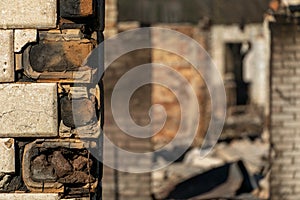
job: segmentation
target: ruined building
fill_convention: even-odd
[[[228,115],[223,133],[220,140],[227,141],[234,139],[261,137],[263,133],[268,136],[269,102],[269,71],[270,37],[268,25],[264,20],[264,14],[269,5],[269,0],[242,0],[216,0],[174,0],[170,1],[148,0],[107,0],[106,17],[106,38],[131,29],[147,27],[167,28],[184,34],[198,42],[210,55],[221,73],[226,88],[228,107]],[[148,110],[152,104],[161,104],[166,110],[168,118],[164,127],[158,134],[151,138],[143,140],[129,137],[119,129],[114,121],[109,107],[113,88],[117,81],[128,71],[139,65],[147,63],[162,63],[172,68],[189,81],[198,97],[201,118],[198,131],[192,147],[200,147],[207,130],[210,117],[210,97],[205,82],[193,68],[191,64],[177,55],[162,50],[152,49],[145,49],[131,52],[117,59],[106,71],[104,79],[105,83],[106,121],[104,131],[113,142],[123,149],[135,152],[146,152],[159,149],[170,142],[177,132],[180,119],[180,107],[176,98],[172,92],[165,88],[158,85],[147,85],[138,89],[133,95],[129,106],[133,120],[140,126],[149,124]],[[135,174],[114,170],[109,167],[104,167],[104,175],[103,179],[104,195],[105,199],[138,199],[165,198],[179,180],[173,181],[173,185],[169,185],[166,176],[172,176],[172,172],[183,171],[180,175],[191,169],[177,168],[171,166],[171,170],[164,173],[143,173]],[[150,37],[153,44],[158,43],[166,45],[172,45],[185,51],[189,51],[188,46],[171,38],[165,38],[161,35],[152,33]],[[160,81],[165,79],[167,75],[153,69],[148,75],[154,81]],[[165,162],[164,158],[158,156],[142,164],[150,165],[156,162]],[[117,161],[132,162],[128,160],[124,160],[111,152],[111,158]],[[159,118],[159,113],[155,113],[154,118]],[[197,55],[200,59],[204,55]],[[132,40],[136,40],[135,36]]]
[[[300,153],[299,149],[299,96],[298,85],[300,80],[299,73],[299,43],[300,39],[299,28],[299,11],[300,1],[286,0],[288,1],[282,1],[280,6],[274,8],[274,20],[270,23],[271,37],[271,65],[270,69],[271,97],[271,121],[270,125],[271,139],[271,165],[272,165],[270,185],[271,189],[271,199],[286,199],[288,200],[300,198],[299,183],[299,175],[300,171],[299,166]]]
[[[28,0],[20,1],[2,0],[0,4],[0,42],[1,46],[0,55],[1,60],[0,69],[0,189],[0,200],[42,199],[47,200],[72,199],[101,199],[101,193],[102,165],[97,154],[92,155],[89,150],[95,148],[101,157],[101,129],[103,121],[103,113],[101,73],[101,49],[93,51],[103,39],[104,20],[104,0],[83,0],[79,1],[67,0]]]

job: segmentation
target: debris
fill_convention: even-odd
[[[210,169],[221,166],[225,164],[224,160],[223,160],[219,158],[209,157],[205,157],[203,158],[200,153],[201,150],[197,148],[196,148],[194,149],[193,149],[186,154],[184,159],[184,163],[194,166],[197,166],[202,168],[203,169]]]
[[[243,160],[248,169],[251,174],[255,174],[261,172],[262,169],[268,165],[268,160],[267,160],[269,153],[269,145],[259,140],[256,140],[253,142],[247,139],[243,139],[245,140],[236,140],[227,145],[217,145],[214,152],[215,156],[216,157],[220,158],[227,162],[235,162],[239,160]]]
[[[65,176],[71,173],[72,171],[72,167],[70,163],[64,157],[60,151],[56,151],[53,153],[53,157],[51,159],[51,163],[53,166],[55,170],[56,175],[60,178]]]
[[[253,188],[259,187],[259,192],[258,197],[265,196],[268,192],[268,181],[259,181],[260,184],[256,183],[256,178],[265,176],[265,171],[268,167],[268,162],[269,144],[259,139],[252,141],[248,139],[244,139],[240,140],[234,140],[229,143],[223,142],[217,143],[213,150],[204,158],[201,157],[200,150],[199,148],[195,148],[187,152],[184,156],[183,162],[176,162],[163,169],[153,172],[152,181],[152,191],[156,199],[165,199],[171,191],[175,190],[177,186],[186,181],[187,182],[195,177],[204,175],[209,173],[213,182],[213,177],[217,176],[215,169],[218,169],[228,165],[228,163],[233,163],[239,167],[237,171],[241,174],[230,180],[227,179],[228,182],[218,185],[208,192],[207,197],[213,196],[224,197],[221,193],[225,194],[226,191],[230,197],[234,197],[246,191],[252,192]],[[242,176],[242,182],[238,182],[239,180],[238,176]],[[189,182],[192,186],[197,184]],[[198,196],[205,195],[203,193],[198,195]],[[206,182],[202,184],[206,186]],[[160,157],[162,160],[164,157]],[[240,183],[237,185],[234,183]]]
[[[193,177],[178,184],[173,191],[171,191],[166,199],[187,199],[191,198],[200,199],[205,199],[223,197],[234,197],[238,191],[243,192],[248,192],[252,190],[257,187],[255,184],[251,184],[251,178],[245,169],[242,161],[238,161],[240,162],[225,165],[221,167],[213,169],[209,171],[199,175]]]
[[[73,163],[74,170],[78,171],[82,170],[88,166],[90,167],[88,168],[91,168],[93,163],[92,160],[89,159],[83,156],[80,156],[74,160]]]
[[[11,178],[11,176],[10,175],[6,175],[2,173],[1,173],[0,188],[2,189],[6,187],[8,185]]]
[[[237,106],[233,108],[231,108],[231,114],[228,115],[221,135],[219,140],[222,141],[231,141],[235,139],[250,138],[257,138],[262,134],[264,125],[263,121],[263,117],[261,113],[255,108],[250,106],[248,107],[241,106]]]
[[[42,155],[36,157],[32,162],[31,166],[32,178],[38,181],[55,181],[57,178],[54,169],[47,160],[45,155],[42,154]]]
[[[94,182],[95,180],[95,178],[91,176],[90,176],[84,172],[80,171],[74,171],[72,174],[58,180],[58,182],[63,183],[73,184],[86,183]]]

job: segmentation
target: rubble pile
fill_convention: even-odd
[[[268,199],[268,176],[269,165],[268,161],[269,149],[269,144],[259,139],[253,141],[249,139],[242,139],[240,140],[234,140],[229,143],[224,142],[218,143],[210,153],[204,158],[200,156],[201,148],[195,148],[186,153],[182,162],[176,162],[163,169],[153,172],[152,178],[153,182],[152,185],[153,193],[156,199],[220,199],[237,198],[248,195],[247,199]],[[212,183],[212,187],[208,186]]]
[[[92,174],[89,174],[93,164],[93,160],[87,157],[87,153],[80,155],[74,153],[66,149],[61,150],[56,150],[52,152],[46,151],[41,153],[37,156],[32,159],[31,164],[32,179],[36,181],[51,182],[57,182],[65,184],[84,184],[96,181]]]
[[[230,108],[228,112],[229,112],[229,114],[226,119],[224,126],[223,131],[220,138],[221,141],[224,141],[236,139],[241,139],[246,137],[251,138],[255,138],[260,136],[260,135],[263,131],[264,125],[263,114],[263,110],[259,109],[259,108],[252,105],[250,105],[245,106],[235,106]]]

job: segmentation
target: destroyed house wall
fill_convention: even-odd
[[[157,49],[152,49],[152,63],[159,63],[167,66],[176,71],[181,77],[185,78],[194,90],[198,100],[198,104],[200,111],[201,121],[200,119],[197,133],[192,146],[201,146],[209,124],[210,112],[210,103],[208,90],[205,82],[202,77],[202,72],[198,72],[193,65],[180,56],[173,53]],[[157,84],[152,84],[152,104],[157,104],[161,105],[165,108],[168,118],[163,128],[156,134],[152,138],[152,142],[155,149],[158,149],[169,143],[177,134],[181,118],[181,112],[179,103],[177,98],[172,91],[165,87]],[[197,26],[189,24],[154,24],[153,27],[164,28],[176,31],[194,39],[204,49],[208,49],[208,39],[209,31],[202,30]],[[158,32],[159,33],[153,33],[152,38],[152,44],[160,44],[164,46],[168,46],[172,45],[183,52],[189,51],[190,45],[184,41],[175,41],[173,37],[167,38]],[[186,86],[182,84],[176,84],[181,81],[176,79],[168,73],[156,68],[153,68],[153,73],[152,80],[159,83],[167,80],[173,90],[182,90]],[[160,111],[154,109],[154,126],[160,123]],[[204,51],[196,55],[203,63],[207,62]],[[188,134],[193,134],[185,131],[185,135],[182,136],[182,142],[184,141],[184,137],[193,137]],[[185,99],[189,100],[190,97],[182,92],[179,93],[182,95],[186,95]]]
[[[239,43],[243,45],[248,45],[249,51],[245,56],[243,63],[243,79],[251,84],[249,90],[249,100],[250,102],[259,106],[267,108],[268,107],[266,103],[268,100],[268,72],[269,44],[269,33],[267,27],[265,27],[263,23],[259,24],[250,24],[246,25],[242,30],[239,25],[218,25],[212,26],[212,31],[211,47],[210,52],[215,63],[224,78],[224,82],[229,81],[231,77],[230,74],[227,74],[225,58],[226,54],[226,44],[235,44]]]
[[[102,89],[101,79],[96,75],[102,72],[102,62],[98,56],[99,51],[95,49],[103,39],[104,0],[60,0],[27,0],[20,2],[5,0],[0,2],[1,15],[0,38],[1,49],[0,54],[0,150],[1,157],[0,164],[0,199],[43,199],[47,200],[72,199],[86,200],[91,199],[101,199],[102,165],[99,161],[99,155],[90,153],[90,148],[95,148],[98,152],[102,145],[99,141],[103,124],[103,103],[100,98]],[[94,49],[97,53],[92,53]]]
[[[299,198],[300,194],[299,185],[299,176],[300,172],[299,167],[299,160],[300,152],[299,143],[300,139],[299,124],[299,117],[300,113],[299,104],[299,92],[300,72],[299,63],[300,57],[299,53],[300,31],[300,25],[285,21],[271,24],[270,27],[272,35],[271,56],[271,77],[270,81],[271,85],[271,122],[270,126],[271,136],[272,157],[271,164],[271,178],[270,182],[271,188],[271,200],[283,199],[290,200]]]
[[[137,90],[133,95],[129,105],[131,116],[136,123],[143,126],[149,123],[148,111],[152,104],[158,104],[163,105],[167,112],[168,116],[167,122],[162,130],[152,138],[143,139],[139,139],[127,136],[117,125],[114,121],[110,106],[111,96],[115,84],[124,74],[135,67],[149,63],[163,63],[171,67],[188,80],[197,93],[197,96],[200,102],[201,114],[203,116],[209,115],[209,111],[207,97],[208,95],[206,86],[200,74],[187,62],[179,56],[171,53],[158,50],[148,50],[144,49],[125,54],[113,62],[106,71],[104,77],[105,101],[106,107],[104,133],[113,143],[123,149],[133,152],[147,152],[160,147],[164,145],[174,137],[177,132],[176,128],[181,116],[178,103],[173,93],[158,85],[146,85]],[[152,183],[152,173],[145,173],[137,174],[121,172],[112,168],[105,166],[103,180],[103,197],[106,199],[127,199],[131,198],[138,199],[151,199],[151,193],[153,192]],[[207,42],[206,38],[209,32],[201,31],[197,26],[186,24],[168,25],[170,24],[156,24],[155,27],[160,27],[169,28],[185,34],[200,42],[203,47],[207,47]],[[209,122],[208,117],[200,121],[198,133],[193,145],[197,146],[201,145]],[[149,78],[154,81],[160,81],[167,76],[156,70],[150,70],[144,73]],[[131,161],[119,157],[115,153],[108,150],[104,147],[105,154],[117,163],[122,161],[125,164]],[[170,38],[166,40],[162,35],[157,35],[151,34],[151,42],[163,42],[167,45],[176,42]],[[140,26],[136,23],[121,23],[118,28],[122,28],[123,32],[133,27],[137,28]],[[150,166],[155,164],[152,157],[144,160],[135,162],[140,167],[146,165]],[[128,106],[120,99],[120,104],[124,106]],[[158,121],[157,114],[153,119]],[[178,46],[185,46],[181,42]],[[182,51],[187,51],[184,47]],[[123,90],[127,90],[124,86]]]
[[[183,20],[181,13],[177,13],[178,5],[183,3],[186,8],[195,10],[198,14],[209,13],[212,2],[204,1],[192,3],[176,1],[172,6],[168,6],[168,2],[150,1],[126,1],[106,0],[106,39],[120,32],[140,27],[144,23],[151,26],[169,28],[183,33],[195,39],[207,50],[214,53],[224,46],[226,42],[242,42],[250,40],[255,43],[248,62],[251,73],[248,78],[255,81],[255,86],[252,90],[252,100],[256,103],[266,107],[265,103],[268,83],[267,79],[268,61],[266,57],[268,45],[268,36],[262,24],[263,15],[259,14],[267,7],[268,1],[257,1],[251,6],[240,7],[240,2],[230,1],[236,7],[241,8],[233,14],[231,5],[226,7],[226,12],[222,11],[221,1],[214,1],[217,8],[214,14],[217,23],[227,24],[238,23],[234,25],[222,25],[210,27],[210,22],[204,20],[204,28],[194,24],[182,23],[166,24],[172,20]],[[131,151],[148,151],[153,148],[157,149],[171,140],[176,133],[180,112],[176,99],[172,93],[166,89],[157,85],[141,88],[133,97],[130,111],[134,120],[139,124],[147,124],[149,117],[141,113],[148,112],[150,105],[156,103],[163,105],[168,114],[168,120],[163,130],[150,140],[139,140],[128,137],[116,125],[110,110],[110,98],[115,82],[127,71],[140,64],[152,62],[165,63],[177,71],[191,83],[193,88],[197,91],[197,96],[200,103],[201,116],[206,116],[200,122],[197,136],[194,142],[194,146],[201,146],[210,118],[210,102],[205,83],[192,68],[189,63],[183,61],[180,57],[167,52],[153,50],[149,55],[149,51],[131,53],[123,56],[114,62],[105,73],[105,100],[107,107],[105,115],[105,133],[114,144]],[[147,190],[151,190],[150,183],[153,187],[153,180],[150,173],[140,174],[123,173],[105,166],[103,182],[104,194],[104,199],[150,199],[151,193]],[[243,110],[247,115],[242,119],[239,115],[235,118],[241,118],[240,122],[249,124],[249,118],[253,119],[249,126],[239,125],[240,123],[228,124],[238,138],[243,137],[242,132],[254,132],[255,136],[260,135],[263,127],[261,116],[255,110],[254,114],[248,110]],[[163,42],[167,44],[180,44],[170,38],[166,39],[156,35],[152,37],[153,42]],[[251,11],[250,21],[259,23],[248,25],[240,16],[240,12],[245,16]],[[153,71],[150,75],[157,81],[166,77],[157,71]],[[107,151],[113,160],[123,160],[112,152]],[[215,62],[223,62],[224,54],[223,50]],[[162,15],[157,17],[158,7],[163,4]],[[226,36],[214,35],[216,29]],[[221,17],[230,11],[230,19]],[[136,18],[125,18],[137,12]],[[183,12],[187,15],[193,15],[193,12]],[[135,182],[140,179],[145,180],[138,184]],[[200,17],[196,17],[195,23],[199,22]],[[217,37],[211,38],[212,34]],[[147,9],[140,9],[140,6]],[[233,35],[237,33],[237,38]],[[250,1],[244,1],[250,4]],[[245,30],[240,28],[244,26]]]

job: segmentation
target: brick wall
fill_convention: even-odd
[[[100,71],[97,65],[101,63],[99,55],[91,53],[102,40],[104,1],[100,0],[77,1],[72,0],[62,1],[51,0],[47,1],[29,0],[19,2],[4,0],[0,4],[1,14],[0,25],[0,89],[0,156],[0,199],[11,199],[15,200],[28,199],[43,199],[47,200],[70,199],[101,199],[102,166],[86,147],[88,143],[82,141],[81,138],[92,139],[93,147],[101,147],[101,143],[96,143],[94,139],[98,137],[102,123],[101,117],[103,109],[101,85],[93,82],[98,78],[95,73]]]
[[[123,55],[109,66],[108,70],[106,70],[104,79],[105,97],[105,103],[106,107],[105,116],[105,123],[104,130],[105,134],[114,144],[122,149],[135,153],[151,151],[152,147],[150,139],[140,139],[128,136],[116,124],[112,115],[110,103],[113,89],[116,83],[124,74],[134,67],[151,62],[151,54],[149,50],[139,50]],[[137,174],[121,172],[105,165],[104,169],[103,182],[103,200],[125,200],[129,199],[146,200],[151,199],[151,193],[150,183],[151,173],[145,173]],[[143,126],[149,123],[148,111],[151,104],[151,87],[147,85],[137,90],[132,96],[129,107],[132,118],[137,124]],[[112,152],[106,149],[104,144],[104,154],[115,162],[123,162],[119,164],[124,164],[132,162],[139,166],[151,164],[151,159],[146,159],[143,161],[133,161],[129,159],[119,157],[116,152]],[[120,104],[122,104],[123,99],[120,99]],[[151,76],[151,72],[145,75]],[[124,103],[124,107],[129,106]],[[126,90],[126,85],[123,89]]]
[[[132,117],[136,123],[143,126],[149,124],[149,119],[148,112],[151,105],[156,104],[160,104],[165,108],[168,115],[167,121],[163,129],[154,137],[147,140],[136,139],[126,136],[118,127],[115,123],[110,108],[110,97],[114,86],[124,73],[137,66],[148,63],[162,63],[172,68],[189,81],[195,91],[200,103],[200,108],[201,116],[209,116],[209,101],[207,101],[208,94],[206,86],[203,80],[197,71],[186,61],[178,55],[159,50],[143,50],[129,53],[120,57],[111,65],[105,73],[104,79],[106,112],[105,113],[105,126],[104,131],[106,136],[115,144],[124,149],[135,152],[143,152],[151,150],[153,148],[158,148],[168,143],[175,135],[177,131],[181,116],[179,104],[174,94],[164,87],[157,85],[148,85],[137,90],[132,97],[130,106],[130,110]],[[151,199],[151,173],[138,174],[126,173],[115,170],[109,167],[104,167],[103,184],[103,200],[116,199]],[[172,25],[158,24],[154,26],[160,27],[169,28],[185,34],[196,40],[206,49],[207,43],[208,32],[202,32],[197,26],[180,24]],[[202,117],[199,125],[198,134],[193,145],[200,146],[204,136],[209,122],[210,117]],[[178,43],[170,38],[167,41],[158,35],[152,35],[152,42],[160,42],[171,43],[172,45]],[[123,23],[118,25],[118,30],[126,31],[132,27],[137,28],[139,24],[133,23]],[[152,80],[158,81],[162,78],[166,78],[166,76],[155,70],[148,73]],[[112,159],[118,160],[112,152],[106,151],[104,147],[104,154],[111,155]],[[182,51],[186,50],[184,44],[177,44],[182,45]],[[106,30],[109,29],[106,23]],[[177,82],[171,79],[172,83]],[[106,17],[110,14],[106,12]],[[149,161],[151,165],[151,159]]]
[[[105,38],[108,38],[117,34],[117,18],[118,14],[117,7],[117,0],[106,0],[105,3],[105,29],[104,34]]]
[[[116,83],[124,74],[134,67],[151,62],[151,52],[148,50],[142,50],[140,51],[135,51],[122,56],[114,62],[109,67],[104,76],[105,104],[107,108],[105,112],[105,123],[104,130],[105,134],[114,144],[122,149],[132,152],[146,152],[152,149],[151,139],[139,139],[125,135],[116,124],[112,115],[110,103],[113,89]],[[103,189],[103,200],[125,200],[129,199],[144,200],[151,199],[151,173],[145,173],[137,174],[122,172],[108,166],[104,166],[103,173],[103,181],[102,185]],[[138,124],[143,126],[149,123],[148,111],[151,103],[151,86],[144,86],[134,93],[129,105],[131,114],[134,121]],[[104,35],[106,39],[115,35],[118,33],[117,18],[118,13],[117,8],[117,0],[106,0],[105,27]],[[104,154],[114,162],[132,162],[137,163],[137,161],[133,161],[125,158],[119,158],[116,153],[110,151],[104,147]],[[147,165],[151,163],[151,159],[150,159],[141,164]],[[152,76],[150,72],[148,76]]]
[[[275,23],[270,25],[272,34],[271,57],[271,124],[271,141],[273,153],[271,176],[271,199],[276,200],[287,199],[285,200],[300,199],[300,166],[299,168],[300,160],[300,97],[299,93],[300,73],[300,64],[299,66],[300,56],[299,52],[300,48],[300,26],[293,24],[286,24]]]
[[[201,121],[200,119],[197,135],[194,141],[194,146],[200,146],[205,135],[208,125],[210,116],[209,115],[209,95],[204,81],[199,73],[192,65],[179,55],[161,50],[155,49],[152,52],[152,62],[164,64],[173,69],[189,82],[196,94],[199,102]],[[155,148],[159,148],[172,140],[175,136],[179,127],[181,115],[180,106],[175,95],[168,89],[159,85],[153,85],[152,96],[152,103],[162,105],[166,110],[168,118],[163,129],[153,137],[152,141]],[[207,48],[207,32],[199,30],[201,29],[195,25],[185,24],[157,24],[155,27],[165,28],[177,31],[186,35],[196,40],[203,48]],[[163,44],[166,46],[171,45],[175,46],[182,51],[188,51],[189,45],[175,40],[171,37],[167,39],[157,33],[153,37],[153,44],[158,43]],[[183,89],[184,85],[180,85],[180,88],[176,88],[175,84],[181,80],[175,80],[170,76],[154,69],[153,74],[153,80],[160,83],[163,80],[169,79],[170,86],[174,86],[173,89]],[[204,55],[196,55],[200,57]],[[184,95],[182,91],[180,95]]]

